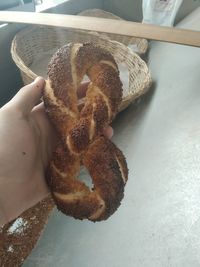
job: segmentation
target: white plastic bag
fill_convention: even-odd
[[[143,11],[143,23],[156,24],[164,26],[172,26],[174,23],[175,17],[180,6],[183,0],[143,0],[143,7],[142,5]]]

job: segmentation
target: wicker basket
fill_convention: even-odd
[[[98,34],[100,35],[109,38],[110,40],[114,40],[122,43],[130,47],[133,51],[138,53],[140,55],[145,54],[148,48],[148,41],[145,39],[144,39],[133,37],[124,36],[115,34],[99,33]],[[87,9],[89,10],[85,10],[78,14],[79,15],[83,16],[98,17],[102,18],[113,19],[122,20],[122,18],[111,13],[100,9]]]
[[[151,77],[147,65],[137,54],[132,52],[131,49],[116,41],[111,41],[95,33],[66,29],[60,29],[52,27],[38,27],[32,26],[20,31],[15,37],[12,43],[11,51],[13,59],[21,71],[21,75],[25,84],[31,82],[36,76],[40,75],[45,77],[48,62],[55,51],[60,47],[69,42],[92,42],[110,52],[114,57],[120,69],[120,74],[123,84],[123,99],[120,111],[124,109],[133,101],[147,91],[151,83]]]

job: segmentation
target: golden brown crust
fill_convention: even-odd
[[[87,218],[93,221],[97,221],[107,219],[118,207],[123,197],[124,189],[128,175],[128,171],[125,158],[122,153],[113,143],[102,136],[103,130],[112,120],[115,116],[122,99],[122,87],[117,66],[113,57],[106,51],[89,43],[85,44],[70,44],[59,49],[52,58],[49,64],[48,77],[48,81],[44,91],[44,100],[46,111],[56,128],[60,136],[60,141],[55,151],[47,173],[47,180],[58,208],[63,212],[76,218],[81,219]],[[86,96],[86,101],[79,114],[76,91],[79,86],[82,79],[86,73],[91,81]],[[94,187],[91,191],[84,183],[76,179],[80,168],[80,163],[83,163],[91,175]]]
[[[85,74],[89,75],[89,71],[91,70],[91,67],[93,67],[101,61],[103,60],[111,62],[115,65],[116,69],[117,67],[115,60],[111,55],[111,54],[104,50],[100,48],[98,48],[94,45],[91,43],[84,43],[80,48],[77,54],[76,63],[77,76],[82,80],[82,79]],[[92,82],[92,77],[90,77],[90,78]]]
[[[94,187],[98,193],[100,197],[104,200],[106,207],[104,211],[98,219],[98,220],[107,219],[118,207],[123,197],[125,183],[123,181],[121,172],[118,164],[115,157],[118,153],[124,161],[124,168],[127,169],[126,161],[122,153],[112,142],[105,138],[106,137],[101,136],[101,137],[96,139],[90,146],[86,152],[84,157],[83,162],[85,166],[88,170],[93,180]]]
[[[51,83],[51,87],[54,89],[54,93],[57,98],[59,99],[67,106],[71,109],[73,105],[72,99],[69,97],[69,93],[66,89],[67,86],[71,86],[72,84],[72,76],[70,63],[69,59],[70,55],[70,51],[72,46],[72,44],[61,47],[55,54],[54,54],[48,66],[48,76]]]

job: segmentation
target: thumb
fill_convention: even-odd
[[[21,88],[18,92],[11,100],[6,106],[14,107],[22,111],[23,113],[28,114],[29,114],[35,105],[38,104],[42,95],[42,91],[45,85],[45,80],[41,77],[37,77],[33,82]]]

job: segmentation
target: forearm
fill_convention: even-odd
[[[0,227],[7,223],[9,221],[6,214],[3,206],[0,200]]]

